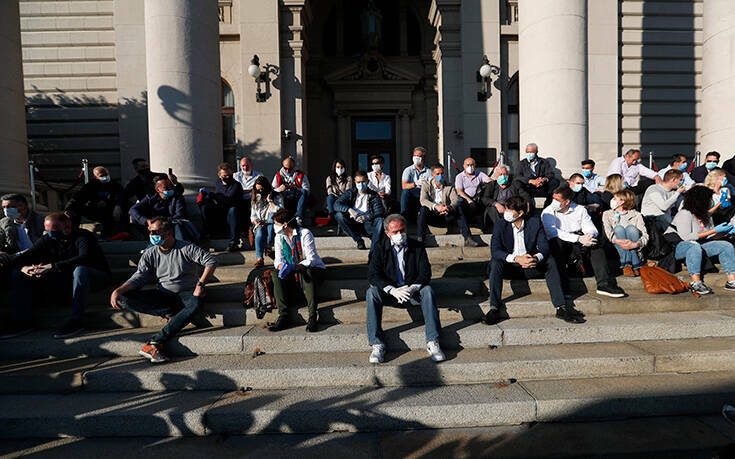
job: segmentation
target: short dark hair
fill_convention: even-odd
[[[671,157],[669,165],[673,166],[675,162],[678,162],[682,160],[686,161],[686,156],[682,154],[673,154]]]
[[[63,212],[54,212],[47,215],[44,220],[52,221],[56,221],[62,223],[71,223],[71,220],[68,215]]]
[[[28,203],[27,200],[23,195],[15,193],[10,193],[12,194],[7,194],[0,197],[0,201],[14,201],[20,203],[27,206]]]
[[[156,223],[160,223],[159,231],[169,232],[173,231],[174,227],[172,220],[170,218],[162,216],[154,216],[150,221],[151,224]]]
[[[510,196],[505,202],[504,207],[507,209],[526,213],[528,209],[528,202],[523,197],[519,196]]]
[[[355,178],[359,177],[363,177],[367,179],[367,174],[365,171],[359,170],[355,172],[354,175]]]
[[[380,163],[382,166],[385,162],[385,160],[383,156],[381,155],[373,155],[370,159],[370,161],[371,163],[377,159]]]
[[[137,167],[138,164],[142,162],[147,162],[147,160],[143,158],[136,158],[132,160],[132,163],[133,167]]]
[[[282,208],[275,213],[272,218],[276,222],[282,224],[289,224],[293,218],[293,214],[289,209]]]
[[[232,170],[234,170],[232,166],[227,162],[223,162],[218,165],[218,171],[227,169]]]
[[[683,176],[683,172],[677,169],[670,169],[664,174],[663,178],[664,182],[669,181],[675,178],[679,179]]]
[[[708,156],[715,156],[717,159],[718,160],[720,159],[720,155],[719,152],[715,151],[710,151],[705,155],[705,159]]]
[[[564,201],[569,200],[571,200],[574,196],[573,192],[569,186],[567,185],[561,185],[554,190],[552,194],[559,194]]]
[[[595,165],[595,161],[591,159],[588,159],[581,161],[581,165],[583,166],[587,165],[591,165],[594,169]]]
[[[584,180],[584,177],[579,173],[574,173],[569,177],[569,181],[574,180],[578,178],[580,178]]]
[[[443,165],[439,163],[435,163],[431,168],[432,172],[437,169],[441,169],[444,170],[444,165]]]
[[[154,176],[152,180],[154,187],[154,189],[157,185],[158,181],[165,180],[169,180],[168,176],[164,174],[159,174],[155,176]]]
[[[416,151],[420,151],[421,152],[423,156],[425,156],[427,152],[426,148],[425,148],[421,146],[417,146],[412,149],[412,153]]]

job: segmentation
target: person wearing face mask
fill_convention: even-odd
[[[624,297],[625,293],[617,284],[614,277],[609,274],[606,254],[604,249],[597,241],[598,231],[584,207],[578,205],[572,201],[573,191],[567,186],[559,186],[553,193],[553,201],[542,213],[541,219],[550,244],[551,252],[560,270],[563,290],[569,293],[569,284],[568,267],[586,273],[586,267],[591,265],[596,279],[597,287],[596,293],[616,298]]]
[[[93,176],[87,184],[83,185],[81,189],[73,195],[72,199],[65,205],[65,211],[72,219],[73,225],[78,226],[82,217],[103,224],[102,237],[117,239],[129,239],[130,235],[127,232],[128,221],[125,210],[126,206],[123,187],[118,183],[112,181],[109,172],[105,167],[98,166],[93,169]]]
[[[369,359],[369,363],[383,363],[385,352],[384,335],[381,324],[382,310],[385,305],[397,305],[420,304],[425,324],[426,349],[433,361],[438,362],[445,360],[445,356],[440,347],[439,340],[441,325],[434,291],[430,284],[432,273],[427,253],[422,243],[407,237],[407,220],[399,214],[391,214],[384,219],[383,228],[386,237],[380,239],[379,243],[371,252],[368,269],[369,286],[366,297],[368,342],[372,349]]]
[[[730,190],[727,185],[729,184],[726,171],[719,168],[714,168],[707,176],[703,184],[712,190],[712,198],[709,211],[715,224],[719,224],[725,222],[730,222],[735,224],[735,206],[732,205],[732,196]]]
[[[357,171],[354,178],[355,188],[345,191],[336,201],[334,205],[336,219],[342,230],[356,242],[358,250],[366,250],[365,243],[353,227],[362,226],[367,234],[371,236],[371,247],[375,247],[382,234],[382,227],[385,210],[382,200],[378,194],[369,188],[367,174],[363,171]]]
[[[385,161],[382,155],[376,155],[371,158],[371,169],[368,173],[368,187],[379,194],[385,205],[391,194],[391,178],[383,169]]]
[[[658,171],[658,175],[662,180],[667,170],[676,169],[682,171],[683,176],[684,186],[687,188],[691,187],[695,182],[687,171],[689,164],[687,160],[686,156],[679,154],[674,154],[671,158],[670,162],[668,166]]]
[[[157,172],[151,172],[148,161],[142,158],[137,158],[131,161],[136,174],[125,186],[124,193],[126,207],[130,207],[147,196],[151,194],[155,193],[155,188],[154,179],[159,176],[167,176],[174,186],[174,191],[178,194],[183,195],[184,191],[183,185],[178,183],[176,175],[172,173],[169,175]]]
[[[214,255],[194,244],[175,239],[172,220],[162,217],[155,217],[148,223],[150,246],[143,252],[136,271],[130,278],[112,292],[110,299],[110,306],[116,310],[125,309],[140,313],[159,316],[167,320],[167,324],[144,345],[139,354],[154,363],[167,362],[166,343],[175,336],[188,324],[192,323],[198,328],[210,327],[211,323],[204,317],[203,306],[206,293],[205,286],[214,273],[217,265]],[[144,289],[145,285],[155,283],[156,288]]]
[[[281,209],[273,216],[275,236],[274,246],[275,250],[274,266],[278,273],[273,276],[273,283],[274,295],[279,315],[274,324],[269,327],[269,331],[279,331],[289,327],[288,308],[302,303],[304,298],[307,304],[308,316],[306,332],[318,332],[317,317],[318,304],[317,299],[317,288],[324,278],[326,267],[317,252],[313,235],[308,229],[299,227],[293,223],[295,219],[292,213],[286,209]]]
[[[256,256],[254,267],[258,268],[264,266],[264,254],[267,247],[272,246],[274,240],[273,219],[274,214],[279,210],[283,208],[283,200],[280,194],[275,192],[266,177],[262,176],[256,179],[252,193],[250,219],[254,229],[254,241]]]
[[[408,166],[403,170],[401,180],[402,189],[401,198],[401,213],[404,217],[412,219],[415,214],[415,210],[420,204],[421,189],[422,183],[430,178],[431,172],[425,165],[426,153],[426,149],[422,147],[414,147],[412,155],[412,164]]]
[[[654,182],[659,185],[662,181],[662,178],[658,176],[656,172],[640,163],[641,150],[635,149],[629,149],[624,155],[614,159],[609,166],[607,176],[619,173],[629,188],[638,196],[643,194]]]
[[[484,219],[483,217],[484,228],[486,232],[492,232],[497,221],[503,218],[503,215],[506,209],[504,205],[507,200],[514,196],[521,196],[530,206],[529,212],[532,212],[534,207],[530,195],[519,181],[511,180],[508,167],[505,165],[498,165],[494,172],[494,179],[485,184],[482,188],[482,194],[480,200],[481,205],[484,209]]]
[[[463,172],[457,175],[455,179],[455,188],[460,198],[460,204],[468,221],[479,211],[480,194],[477,192],[491,179],[483,172],[476,170],[476,163],[473,157],[467,157],[463,163]]]
[[[165,176],[154,177],[156,193],[147,196],[130,208],[129,213],[133,222],[141,232],[145,232],[151,219],[157,216],[169,218],[175,223],[175,235],[177,240],[195,242],[199,240],[199,233],[187,217],[185,200],[181,194],[176,193],[174,184]]]
[[[572,201],[584,207],[590,215],[598,229],[602,227],[600,217],[600,209],[602,206],[602,201],[600,195],[591,192],[584,187],[584,177],[578,173],[574,173],[570,177],[566,184],[571,188],[573,195]]]
[[[641,276],[639,271],[645,260],[641,252],[646,245],[649,239],[644,219],[640,212],[635,210],[635,194],[629,190],[622,190],[614,195],[610,202],[610,210],[605,211],[602,216],[603,227],[608,240],[613,244],[619,255],[621,268],[624,276],[628,277]]]
[[[503,218],[496,223],[491,242],[491,260],[488,267],[490,292],[490,309],[482,320],[486,325],[495,325],[504,319],[505,305],[502,300],[503,279],[520,279],[545,278],[550,295],[552,304],[556,309],[556,317],[570,323],[585,323],[582,313],[567,305],[561,285],[561,278],[556,262],[550,255],[549,244],[542,223],[538,217],[528,215],[528,201],[518,196],[513,196],[506,201]]]
[[[652,186],[647,189],[641,202],[641,212],[644,217],[651,217],[655,219],[656,224],[662,231],[667,229],[671,223],[674,214],[681,200],[682,193],[686,191],[683,181],[683,173],[677,169],[671,169],[664,175],[663,182]]]
[[[330,175],[326,179],[326,184],[327,196],[326,200],[328,213],[330,217],[334,217],[335,212],[334,205],[335,201],[345,192],[353,188],[353,179],[346,171],[345,162],[341,159],[335,159],[332,164]]]
[[[229,230],[229,243],[227,249],[228,253],[241,250],[240,237],[242,229],[242,216],[248,203],[243,199],[242,186],[233,176],[234,172],[229,163],[225,162],[218,165],[218,179],[216,183],[214,192],[208,192],[204,187],[200,191],[203,197],[199,205],[203,223],[203,236],[209,238],[213,229],[223,226],[222,223],[226,223]],[[247,231],[247,226],[243,229]]]
[[[584,178],[584,187],[592,193],[594,193],[602,190],[605,185],[605,178],[599,175],[594,172],[595,166],[595,160],[587,159],[581,162],[581,174]]]
[[[29,207],[26,198],[19,194],[8,194],[0,197],[0,202],[4,215],[0,222],[0,273],[7,271],[14,256],[20,252],[30,249],[34,243],[42,237],[44,229],[44,218]]]
[[[11,338],[26,333],[34,328],[33,309],[43,298],[44,294],[54,295],[46,301],[58,302],[60,298],[67,299],[66,293],[71,289],[72,297],[72,311],[70,317],[53,336],[59,339],[71,337],[81,332],[84,328],[83,317],[90,290],[104,288],[110,280],[110,270],[103,252],[94,234],[86,230],[73,226],[70,218],[65,213],[52,213],[45,217],[44,224],[46,234],[35,242],[33,246],[17,255],[12,262],[12,323],[8,329],[0,333],[0,338]]]
[[[560,182],[555,176],[554,169],[550,162],[546,159],[538,156],[538,146],[534,143],[529,143],[526,148],[525,158],[520,161],[517,171],[516,179],[521,182],[531,197],[546,197],[545,206],[551,201],[551,191],[558,187]]]
[[[421,193],[420,197],[421,209],[419,214],[417,240],[423,244],[428,227],[429,221],[450,225],[451,221],[456,221],[461,230],[465,247],[477,247],[478,243],[472,239],[467,219],[459,197],[454,187],[444,183],[444,169],[441,164],[437,164],[432,167],[432,177],[428,180],[423,180],[421,184]]]
[[[293,210],[295,206],[296,223],[299,225],[303,224],[303,213],[310,191],[310,183],[304,171],[295,169],[295,160],[291,157],[287,157],[282,162],[282,167],[272,180],[272,186],[276,192],[282,193],[286,207]]]

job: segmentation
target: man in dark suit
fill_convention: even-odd
[[[531,208],[533,208],[533,203],[529,194],[519,181],[511,181],[509,175],[509,171],[506,165],[499,165],[496,172],[495,180],[485,183],[482,187],[482,192],[480,201],[484,209],[483,225],[485,229],[491,231],[497,221],[502,220],[505,210],[504,203],[512,196],[522,196],[526,201],[531,203]]]
[[[367,173],[363,171],[356,171],[354,178],[355,188],[350,189],[341,194],[334,204],[335,217],[341,229],[356,242],[358,249],[363,250],[367,247],[357,231],[353,227],[363,226],[367,234],[371,236],[371,247],[375,247],[382,236],[383,228],[383,219],[385,212],[383,201],[378,193],[368,188],[368,180]]]
[[[550,247],[542,223],[538,217],[527,218],[527,203],[522,197],[511,197],[506,202],[504,216],[495,226],[491,243],[492,258],[489,265],[490,309],[483,319],[484,324],[493,325],[503,320],[501,310],[504,306],[502,299],[503,278],[522,279],[545,277],[552,303],[556,309],[556,317],[570,323],[584,323],[583,315],[571,306],[566,305],[565,297],[561,285],[561,278],[555,260],[550,255]]]
[[[518,170],[515,179],[522,183],[527,192],[533,197],[543,197],[547,199],[543,207],[546,207],[551,200],[552,191],[558,187],[560,182],[555,175],[553,167],[547,159],[538,156],[538,146],[534,143],[530,143],[526,148],[526,157],[519,164]]]
[[[381,238],[379,244],[370,251],[368,278],[370,286],[367,292],[367,332],[372,351],[368,362],[375,363],[382,363],[385,351],[381,323],[383,306],[409,303],[421,305],[425,323],[427,350],[432,360],[438,362],[446,359],[439,345],[439,337],[441,326],[434,291],[429,284],[431,279],[431,268],[426,251],[422,244],[415,240],[407,237],[406,229],[407,221],[402,215],[392,214],[385,218],[384,225],[385,237]]]

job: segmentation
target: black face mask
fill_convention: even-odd
[[[151,172],[150,168],[146,168],[142,169],[140,169],[136,172],[142,177],[146,177],[150,176]]]
[[[235,181],[234,180],[232,176],[225,176],[227,177],[223,177],[222,179],[224,183],[231,184]]]

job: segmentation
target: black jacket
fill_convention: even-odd
[[[693,168],[690,173],[690,177],[697,183],[703,183],[709,172],[709,170],[703,165]],[[726,169],[724,169],[724,164],[723,168],[725,171],[728,182],[728,184],[735,184],[735,177]]]
[[[83,207],[97,207],[98,203],[103,202],[106,204],[106,208],[111,212],[116,205],[126,208],[123,188],[119,183],[113,182],[103,183],[96,179],[92,179],[80,189],[66,205],[64,210],[79,214],[81,214]]]
[[[501,186],[495,181],[491,181],[482,185],[480,201],[484,207],[489,207],[494,205],[501,190]],[[509,188],[510,187],[512,196],[519,196],[523,198],[528,202],[531,202],[531,197],[520,182],[514,180],[510,182]],[[533,203],[531,203],[531,204],[533,208]]]
[[[167,174],[152,172],[149,171],[144,178],[136,174],[126,185],[124,189],[124,194],[126,202],[130,205],[135,204],[135,202],[141,200],[148,195],[155,193],[155,186],[153,182],[153,179],[158,176],[167,176]],[[180,183],[178,183],[173,187],[177,195],[183,195],[184,191],[184,186]]]
[[[53,239],[47,234],[40,238],[32,247],[15,258],[13,262],[15,269],[32,264],[41,263],[51,263],[56,271],[71,273],[77,266],[85,266],[101,270],[109,273],[110,269],[104,254],[94,234],[89,231],[77,228],[73,230],[64,242]]]
[[[544,259],[548,259],[550,253],[550,249],[547,237],[540,219],[534,216],[527,219],[524,223],[524,242],[527,254],[534,255],[538,253],[542,254]],[[492,259],[505,260],[508,255],[513,253],[515,244],[514,241],[513,224],[503,219],[496,222],[491,240],[491,253]]]
[[[390,240],[386,237],[382,237],[378,245],[370,252],[368,271],[368,280],[370,285],[383,289],[389,285],[396,286],[398,275],[395,254]],[[404,285],[420,284],[429,285],[431,278],[431,267],[425,247],[414,239],[409,238],[404,256],[405,268]]]
[[[375,191],[368,189],[367,194],[369,195],[368,202],[368,208],[367,212],[368,220],[372,220],[385,216],[385,209],[381,198]],[[354,207],[358,193],[357,189],[353,188],[341,194],[335,202],[334,207],[335,211],[342,212],[349,212],[350,209]]]
[[[129,213],[134,223],[144,226],[147,225],[147,220],[157,216],[167,217],[173,219],[187,219],[186,204],[183,195],[175,194],[172,198],[162,199],[157,192],[145,197],[130,209]]]
[[[529,180],[540,177],[547,178],[550,182],[555,178],[554,169],[548,160],[537,156],[536,172],[534,173],[531,168],[530,162],[526,159],[524,159],[519,163],[518,170],[515,175],[515,179],[526,185],[528,184]]]

